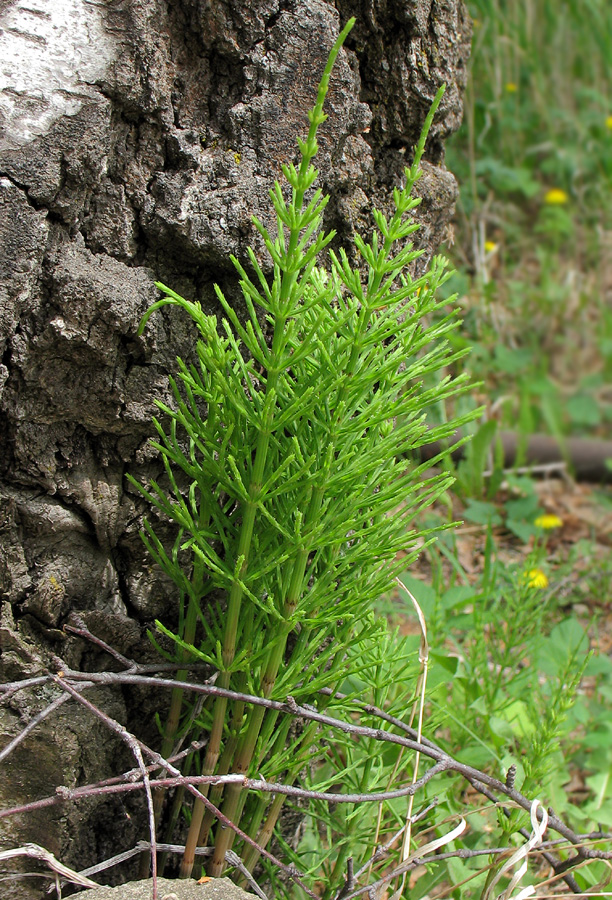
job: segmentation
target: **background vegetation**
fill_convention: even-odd
[[[460,272],[447,289],[461,292],[466,313],[461,338],[474,348],[468,365],[486,381],[485,397],[491,398],[503,423],[519,423],[526,432],[542,428],[554,434],[575,433],[604,434],[612,420],[612,113],[610,61],[612,57],[612,7],[604,0],[516,0],[476,0],[469,4],[474,23],[473,49],[463,128],[449,143],[447,162],[462,186],[452,255]]]
[[[447,149],[447,165],[457,176],[461,189],[450,256],[458,270],[443,290],[459,292],[464,323],[452,338],[458,349],[472,349],[461,365],[483,386],[462,403],[487,407],[466,459],[455,467],[456,483],[443,505],[428,514],[427,524],[461,518],[466,524],[441,536],[420,567],[406,572],[402,579],[423,605],[434,660],[430,714],[439,725],[435,737],[462,759],[498,773],[516,765],[518,785],[562,813],[579,831],[610,831],[612,824],[610,705],[612,698],[610,635],[612,497],[609,487],[581,485],[572,480],[571,470],[503,472],[495,441],[498,429],[515,429],[524,440],[533,432],[610,439],[612,415],[612,6],[604,0],[516,0],[476,0],[468,4],[474,20],[474,39],[464,124]],[[482,861],[456,859],[413,876],[411,897],[480,896],[488,884]],[[611,875],[608,862],[580,870],[574,887],[600,894]],[[485,845],[498,813],[492,810],[472,814],[466,846]],[[408,598],[400,592],[384,602],[386,612],[412,642]],[[451,787],[438,808],[439,834],[464,800]],[[539,875],[541,890],[562,893],[569,889],[541,865]]]

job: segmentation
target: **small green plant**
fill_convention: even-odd
[[[165,466],[165,482],[131,483],[178,531],[173,547],[166,549],[148,520],[142,537],[155,561],[173,581],[180,595],[179,624],[175,631],[158,621],[156,629],[174,642],[178,663],[201,660],[218,672],[217,686],[284,701],[289,697],[324,708],[339,689],[358,676],[383,692],[379,665],[365,664],[355,648],[376,647],[386,628],[371,612],[376,599],[390,588],[399,569],[415,558],[428,533],[409,529],[416,514],[448,489],[452,477],[406,461],[406,452],[455,432],[459,419],[427,431],[427,408],[467,389],[467,377],[442,377],[429,388],[430,377],[460,356],[449,348],[446,337],[455,326],[454,315],[433,316],[443,307],[435,292],[447,277],[446,261],[436,256],[425,274],[413,279],[409,268],[421,254],[409,240],[418,227],[411,215],[420,201],[412,196],[429,128],[442,97],[441,88],[427,117],[402,189],[394,190],[391,218],[375,210],[372,241],[355,238],[361,267],[352,269],[347,253],[328,249],[335,233],[321,230],[327,198],[312,187],[318,174],[312,165],[333,63],[353,23],[351,19],[334,45],[322,78],[307,138],[299,141],[300,164],[284,166],[285,187],[277,182],[271,196],[278,223],[275,235],[254,219],[274,267],[269,279],[252,249],[246,266],[233,257],[248,315],[242,322],[219,288],[215,291],[224,315],[220,321],[160,283],[164,296],[147,311],[140,331],[154,312],[167,305],[180,306],[192,319],[198,332],[196,365],[178,359],[178,375],[170,380],[175,404],[161,403],[155,446]],[[188,728],[208,734],[206,752],[189,763],[203,773],[255,773],[291,784],[317,755],[338,768],[331,780],[352,765],[350,757],[318,748],[316,726],[306,725],[289,734],[290,717],[220,697],[195,712],[176,689],[164,732],[163,755]],[[210,800],[264,848],[273,832],[284,798],[252,795],[236,784],[212,789]],[[220,876],[235,836],[231,828],[217,827],[201,801],[192,810],[181,876],[191,875],[196,845],[215,843],[209,873]],[[337,859],[327,872],[329,892],[343,880],[343,865]],[[393,672],[386,665],[385,684],[406,673],[401,654]],[[246,845],[240,852],[251,871],[259,855]]]
[[[407,570],[400,580],[419,597],[427,620],[433,677],[429,679],[428,705],[437,722],[436,739],[462,760],[503,778],[508,774],[522,791],[536,796],[581,827],[598,827],[592,817],[597,801],[605,816],[608,807],[607,780],[609,757],[589,732],[593,729],[602,736],[607,730],[600,706],[578,689],[583,673],[601,676],[600,697],[608,690],[611,668],[608,658],[589,658],[586,631],[574,615],[564,619],[556,600],[554,587],[549,587],[540,566],[546,550],[546,531],[556,517],[538,516],[533,530],[540,534],[528,556],[512,566],[502,563],[490,528],[485,542],[483,572],[471,583],[453,551],[454,532],[448,532],[427,554],[453,560],[452,576],[434,570],[433,585],[423,583]],[[522,828],[528,828],[528,816],[520,810],[492,806],[473,813],[464,847],[482,850],[492,842],[509,841]],[[465,884],[461,896],[478,897],[485,886],[483,864],[476,859],[452,859],[429,868],[418,882],[418,896],[427,895],[440,883]],[[593,797],[580,809],[575,806],[568,785],[577,760],[586,754],[599,764],[593,777]],[[419,798],[421,803],[434,793],[440,801],[432,818],[441,827],[462,809],[459,785],[446,785],[442,793],[438,784]],[[412,606],[401,588],[387,604],[387,613],[412,616]],[[491,877],[499,869],[496,863],[491,869]]]

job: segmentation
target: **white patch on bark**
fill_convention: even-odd
[[[0,150],[14,149],[47,132],[60,116],[77,114],[84,100],[94,96],[93,84],[103,76],[115,54],[115,46],[111,37],[104,29],[102,6],[87,0],[13,0],[12,4],[0,14]]]

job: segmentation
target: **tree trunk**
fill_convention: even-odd
[[[155,278],[214,312],[214,281],[238,302],[231,252],[245,263],[249,243],[264,260],[262,243],[250,219],[253,213],[271,225],[269,191],[283,164],[292,160],[331,45],[350,14],[358,19],[333,74],[318,160],[321,187],[332,194],[326,221],[347,248],[354,230],[369,229],[372,202],[387,208],[438,86],[446,81],[447,90],[429,141],[422,181],[419,241],[430,256],[446,236],[457,188],[443,164],[445,138],[459,126],[471,28],[462,0],[137,0],[1,0],[0,163],[0,559],[2,679],[13,680],[61,665],[99,667],[109,663],[104,653],[61,629],[76,612],[97,635],[140,661],[151,653],[144,629],[155,617],[172,616],[173,597],[147,557],[137,534],[143,507],[123,477],[156,475],[162,467],[148,444],[155,398],[169,399],[167,380],[177,354],[188,355],[193,338],[185,318],[167,309],[152,319],[143,338],[136,337],[139,319],[157,295]],[[39,726],[4,763],[0,792],[2,808],[51,793],[56,785],[96,780],[135,765],[111,734],[71,701]],[[3,846],[34,840],[77,869],[131,846],[143,833],[142,819],[128,815],[129,803],[111,802],[41,810],[36,816],[0,821]],[[113,716],[155,743],[151,697],[100,692],[96,697]],[[0,713],[3,746],[54,695],[43,691],[16,694]],[[33,900],[41,895],[40,879],[2,883],[4,899]]]

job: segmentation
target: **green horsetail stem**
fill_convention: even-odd
[[[368,270],[367,283],[343,251],[328,254],[329,269],[317,268],[317,259],[335,235],[321,229],[328,198],[311,189],[318,174],[312,165],[332,68],[354,22],[351,18],[333,46],[320,83],[306,139],[299,142],[301,163],[282,167],[292,195],[289,202],[278,182],[270,195],[279,226],[276,238],[254,219],[275,269],[272,280],[266,277],[252,248],[249,253],[253,277],[234,259],[248,316],[239,319],[219,288],[214,287],[224,316],[220,322],[171,290],[146,313],[140,331],[154,310],[174,304],[189,312],[199,331],[196,366],[180,362],[178,379],[170,379],[176,407],[157,403],[171,428],[155,423],[160,439],[152,444],[162,456],[169,489],[152,482],[149,491],[131,480],[151,504],[180,529],[173,556],[167,554],[148,522],[144,539],[155,560],[190,600],[177,634],[158,622],[159,631],[176,641],[181,663],[192,655],[218,671],[217,685],[267,697],[300,696],[320,705],[329,702],[318,695],[320,687],[338,689],[347,676],[347,659],[357,639],[367,643],[377,631],[371,603],[392,584],[401,551],[404,565],[417,556],[417,538],[427,539],[428,532],[406,532],[406,522],[450,486],[449,474],[425,476],[425,465],[408,470],[404,458],[411,447],[452,434],[454,422],[428,432],[423,422],[426,407],[467,390],[466,379],[445,378],[423,388],[423,381],[454,359],[442,342],[452,323],[424,318],[442,307],[433,295],[445,278],[439,259],[418,280],[402,273],[422,254],[406,241],[418,227],[408,215],[420,202],[411,197],[433,117],[443,95],[440,89],[426,119],[403,190],[394,190],[395,211],[389,220],[374,210],[375,232],[369,245],[357,236],[354,247]],[[291,782],[298,779],[316,736],[316,728],[298,729],[291,753],[286,746],[291,719],[218,697],[195,718],[194,728],[209,733],[200,774],[266,772],[266,777]],[[283,799],[264,795],[254,798],[234,784],[201,790],[227,818],[267,845],[280,813]],[[192,875],[196,847],[208,841],[214,818],[202,801],[195,801],[180,871],[181,878]],[[178,688],[173,694],[162,747],[166,750],[194,719]],[[217,826],[210,875],[222,875],[234,837],[233,829]],[[250,869],[260,854],[253,848],[242,849]],[[334,871],[340,878],[345,849]]]

